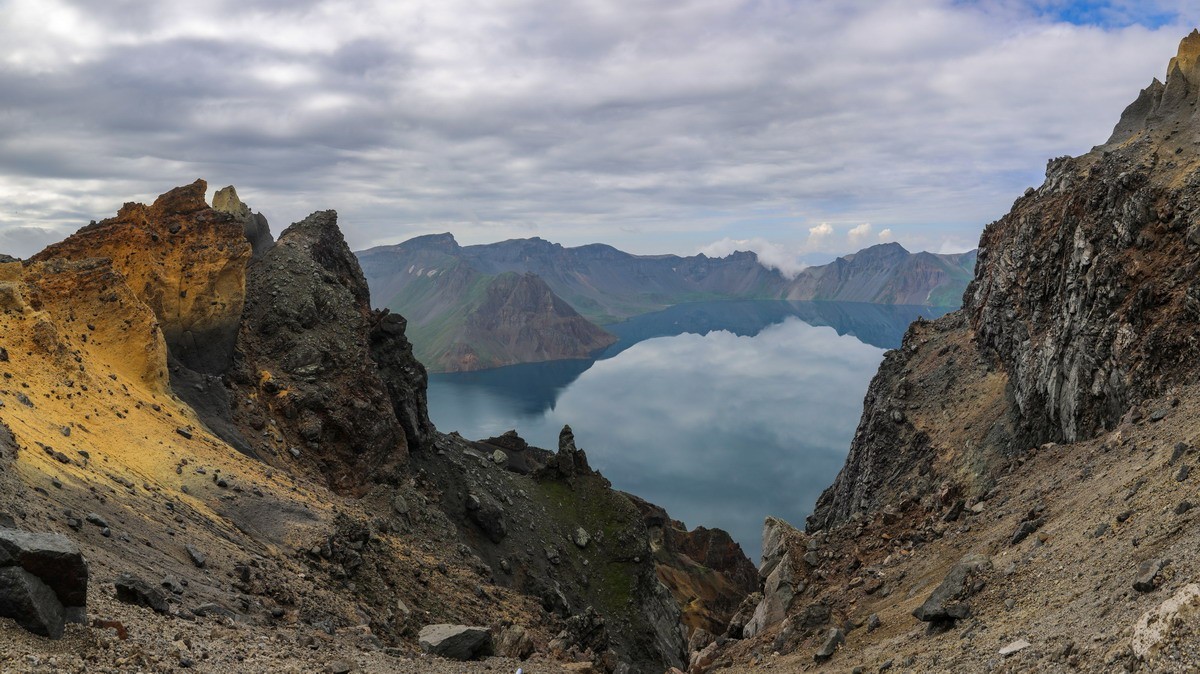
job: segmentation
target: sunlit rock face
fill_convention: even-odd
[[[199,180],[161,195],[152,205],[125,203],[116,216],[85,227],[63,241],[50,246],[35,256],[33,260],[108,258],[117,272],[124,275],[130,288],[155,313],[172,356],[188,368],[202,372],[221,372],[229,365],[245,299],[245,273],[251,250],[242,226],[232,215],[212,210],[205,201],[206,182]]]

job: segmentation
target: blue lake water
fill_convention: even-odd
[[[533,445],[554,449],[561,426],[571,424],[578,446],[586,450],[591,464],[611,480],[615,487],[654,502],[691,527],[699,525],[727,529],[756,563],[760,553],[762,520],[767,514],[781,517],[801,528],[822,489],[829,485],[842,465],[861,412],[863,395],[886,350],[898,347],[907,325],[920,316],[932,318],[947,311],[925,307],[822,302],[731,301],[684,304],[607,327],[620,341],[591,359],[519,365],[477,372],[430,375],[429,413],[440,431],[456,430],[469,439],[483,439],[513,429]]]

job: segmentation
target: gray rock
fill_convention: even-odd
[[[1178,504],[1174,511],[1178,515],[1184,514],[1190,510],[1194,507],[1189,501],[1185,500]]]
[[[953,566],[943,581],[913,614],[918,620],[934,623],[950,623],[966,617],[970,614],[970,607],[965,601],[973,592],[974,579],[979,575],[991,569],[992,565],[990,558],[977,554],[968,554]]]
[[[576,546],[582,549],[587,547],[591,539],[591,537],[583,527],[577,527],[572,539]]]
[[[0,616],[11,618],[28,631],[54,639],[61,638],[66,620],[64,608],[52,589],[36,576],[19,567],[9,566],[0,569]]]
[[[7,528],[0,528],[0,567],[18,566],[37,577],[51,589],[64,608],[67,622],[84,622],[86,609],[88,568],[79,549],[66,537],[56,534],[35,534]]]
[[[998,653],[1004,657],[1008,657],[1029,647],[1033,644],[1023,639],[1018,639],[1001,648]]]
[[[198,605],[191,609],[192,613],[198,616],[205,616],[214,615],[229,618],[235,618],[237,613],[219,604],[213,602],[209,602]]]
[[[744,638],[752,637],[785,618],[797,594],[802,593],[806,586],[805,567],[798,560],[794,560],[791,550],[795,548],[807,548],[810,541],[807,536],[781,519],[768,517],[764,523],[763,538],[763,559],[760,569],[760,576],[764,578],[763,597],[750,620],[743,628]],[[815,550],[805,554],[817,555]]]
[[[133,574],[127,572],[121,574],[114,583],[116,590],[116,598],[123,603],[148,607],[159,613],[170,614],[170,608],[165,594],[162,589],[151,585]]]
[[[1010,545],[1017,545],[1043,525],[1046,519],[1040,517],[1035,519],[1021,522],[1017,529],[1014,533],[1010,541]]]
[[[535,645],[525,629],[518,625],[511,625],[501,630],[496,648],[496,654],[505,657],[520,659],[525,659],[532,655],[535,649]]]
[[[882,623],[877,613],[872,613],[868,618],[866,625],[868,632],[871,632],[880,627]]]
[[[467,515],[470,520],[474,522],[493,543],[499,543],[506,537],[508,533],[501,506],[489,498],[481,498],[473,494],[468,497],[466,504]]]
[[[1150,592],[1156,589],[1155,580],[1164,565],[1163,561],[1159,559],[1149,559],[1142,562],[1139,567],[1132,587],[1139,592]]]
[[[190,544],[185,544],[185,550],[193,563],[198,568],[205,568],[206,564],[206,556],[196,548]]]
[[[463,661],[472,660],[491,654],[493,647],[491,635],[486,628],[461,625],[441,624],[423,626],[419,634],[419,644],[425,652],[442,657]]]
[[[88,513],[85,517],[86,521],[98,527],[104,528],[109,527],[109,524],[99,515],[95,513]]]
[[[1180,467],[1176,474],[1175,479],[1177,482],[1181,482],[1185,481],[1188,477],[1190,473],[1190,465],[1185,464],[1180,466]]]
[[[837,649],[845,643],[845,636],[843,631],[838,628],[831,628],[828,633],[824,642],[820,648],[814,654],[814,659],[818,662],[822,662],[831,658]]]

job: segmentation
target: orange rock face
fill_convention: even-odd
[[[32,259],[39,261],[108,258],[114,270],[122,274],[137,297],[149,307],[157,318],[171,354],[192,369],[204,372],[220,372],[229,364],[245,300],[246,265],[252,252],[241,223],[229,214],[212,210],[205,201],[206,183],[200,179],[190,185],[176,188],[160,196],[151,206],[127,202],[114,217],[85,227],[67,239],[44,250]]]

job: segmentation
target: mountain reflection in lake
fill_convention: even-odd
[[[727,529],[755,562],[760,552],[762,519],[770,513],[801,527],[819,494],[840,469],[861,412],[863,395],[886,349],[897,347],[908,324],[919,316],[934,317],[946,311],[919,307],[822,302],[732,301],[685,304],[606,327],[620,340],[593,359],[519,365],[478,372],[430,375],[429,412],[437,428],[480,440],[514,428],[531,444],[554,449],[562,424],[570,424],[593,467],[602,471],[615,487],[654,502],[685,523]]]

